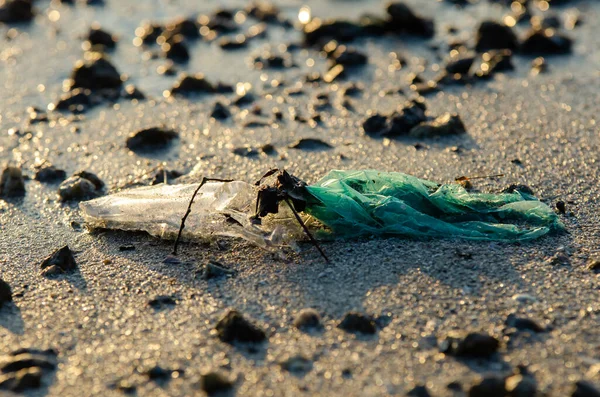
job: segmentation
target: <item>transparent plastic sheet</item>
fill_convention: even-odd
[[[236,181],[231,183],[215,182],[206,183],[195,198],[191,213],[187,218],[183,236],[187,238],[210,239],[215,236],[240,237],[262,247],[288,245],[298,228],[286,227],[285,213],[280,217],[267,220],[259,227],[249,222],[249,216],[255,212],[256,188],[248,183]],[[191,197],[199,184],[168,185],[163,184],[127,190],[79,204],[86,222],[92,228],[102,228],[135,231],[145,231],[152,235],[167,239],[175,239],[179,230],[181,219],[185,213]]]
[[[311,215],[333,230],[336,236],[355,237],[367,235],[396,235],[414,237],[456,237],[477,240],[510,241],[520,241],[538,238],[554,230],[562,230],[563,226],[552,209],[532,196],[520,192],[495,194],[470,193],[458,184],[441,185],[404,174],[368,170],[364,171],[332,171],[316,184],[306,187],[311,196],[305,212]]]

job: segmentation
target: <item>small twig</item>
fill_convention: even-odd
[[[502,174],[495,174],[497,175],[478,176],[468,177],[470,176],[463,176],[456,178],[455,177],[455,181],[471,180],[476,179],[483,179],[499,177],[503,177],[506,175]]]
[[[304,223],[299,215],[290,202],[288,198],[286,198],[285,201],[286,203],[292,211],[298,222],[302,227],[304,231],[311,241],[312,243],[317,249],[326,261],[328,263],[330,263],[330,261],[314,237],[313,237],[308,228]]]
[[[182,218],[177,238],[175,242],[173,251],[173,255],[177,255],[177,251],[178,245],[180,240],[185,226],[185,222],[187,218],[191,212],[191,208],[193,204],[195,198],[199,191],[206,182],[231,182],[234,180],[227,179],[223,179],[209,178],[203,177],[203,178],[200,184],[193,194],[190,201],[185,214]]]

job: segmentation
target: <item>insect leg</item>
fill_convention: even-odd
[[[199,191],[206,182],[230,182],[234,181],[229,179],[225,179],[209,178],[203,177],[199,185],[192,195],[191,199],[187,208],[186,212],[182,218],[177,238],[175,242],[173,251],[173,255],[177,255],[177,251],[178,245],[180,240],[185,226],[185,222],[187,218],[191,212],[191,208],[193,204],[195,198]]]
[[[288,198],[284,198],[286,203],[292,211],[298,222],[302,227],[304,231],[311,241],[312,243],[317,249],[326,261],[328,264],[330,261],[316,240],[312,235],[307,227],[304,223],[299,215],[290,202]]]

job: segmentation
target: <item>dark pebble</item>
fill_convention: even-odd
[[[313,367],[313,363],[311,360],[300,354],[299,354],[288,357],[280,363],[282,368],[291,373],[298,374],[298,375],[305,374],[311,371]]]
[[[413,12],[407,5],[402,2],[396,2],[388,5],[387,12],[390,17],[387,28],[391,31],[410,34],[420,36],[427,38],[433,37],[435,30],[433,20],[420,16]]]
[[[227,106],[220,102],[216,102],[211,113],[211,117],[212,117],[218,120],[223,120],[229,118],[231,115],[231,113],[227,107]]]
[[[255,148],[248,146],[244,146],[242,147],[238,147],[233,149],[232,152],[233,154],[244,157],[255,157],[259,155],[259,151]]]
[[[496,353],[499,348],[500,344],[498,340],[492,336],[486,334],[476,333],[471,333],[462,339],[458,339],[449,337],[441,341],[439,344],[440,351],[449,355],[461,357],[488,358],[495,353]]]
[[[367,334],[375,334],[377,330],[376,324],[372,317],[368,316],[358,313],[352,312],[348,312],[342,320],[337,327],[347,332]]]
[[[245,36],[240,34],[233,37],[224,37],[219,40],[218,45],[224,50],[236,50],[247,47],[248,41]]]
[[[125,245],[119,246],[119,251],[123,252],[128,251],[134,251],[136,249],[134,245],[128,244],[130,245]]]
[[[151,299],[148,303],[148,305],[157,310],[163,309],[169,307],[176,305],[176,300],[171,296],[158,296],[153,299]]]
[[[327,150],[333,148],[330,144],[319,139],[313,138],[302,138],[289,146],[289,148],[308,151],[314,151]]]
[[[476,45],[476,52],[483,52],[494,49],[506,49],[515,50],[518,46],[518,38],[510,27],[494,21],[485,21],[480,24],[477,32]]]
[[[80,87],[92,90],[113,89],[119,89],[122,84],[122,80],[120,74],[112,63],[101,53],[91,53],[89,59],[77,62],[71,76],[72,82],[71,89]]]
[[[374,114],[366,119],[363,123],[363,129],[367,135],[372,135],[377,136],[386,134],[389,130],[388,117],[378,114]]]
[[[11,166],[7,166],[3,171],[0,177],[0,197],[19,197],[25,195],[25,189],[24,178],[22,172],[20,168]]]
[[[504,50],[491,50],[482,54],[481,58],[472,72],[474,76],[480,79],[490,79],[495,73],[500,72],[514,70],[514,66],[512,62],[512,51],[506,49]]]
[[[76,173],[72,176],[84,178],[91,182],[97,190],[103,189],[105,185],[103,181],[95,174],[88,171],[80,171]]]
[[[515,314],[511,314],[507,317],[506,324],[507,326],[515,328],[521,331],[531,331],[536,333],[540,333],[545,331],[545,329],[535,321],[531,319],[523,317],[519,317]]]
[[[322,327],[321,321],[321,317],[317,311],[313,309],[307,308],[308,309],[303,309],[299,312],[297,314],[293,321],[293,325],[297,328],[303,331],[307,331],[313,329],[317,329]]]
[[[12,291],[10,285],[6,282],[0,278],[0,309],[4,303],[11,302],[13,298],[12,295]]]
[[[62,181],[66,179],[66,173],[63,169],[58,169],[54,166],[50,164],[45,164],[36,171],[34,178],[37,181],[49,183]]]
[[[175,62],[180,63],[184,63],[190,60],[190,54],[187,46],[182,35],[176,35],[163,44],[161,48],[164,53],[165,57]]]
[[[462,56],[458,56],[449,60],[445,67],[446,72],[450,74],[460,74],[464,75],[468,74],[476,58],[472,55],[464,55]]]
[[[245,343],[257,343],[262,342],[267,339],[265,332],[257,326],[249,322],[242,314],[235,310],[229,310],[223,318],[220,319],[215,328],[219,339],[223,342],[228,343],[240,342]]]
[[[591,382],[582,380],[575,383],[574,391],[572,392],[571,397],[600,397],[600,390],[594,386]]]
[[[117,39],[110,33],[102,29],[98,26],[93,26],[90,30],[87,37],[87,41],[93,46],[102,46],[110,49],[115,48],[117,43]]]
[[[68,246],[65,246],[55,251],[52,255],[51,255],[43,260],[40,266],[42,270],[52,269],[52,274],[56,272],[61,273],[72,271],[77,269],[77,264],[72,252]],[[46,272],[45,276],[46,275],[53,275]]]
[[[468,394],[469,397],[506,397],[505,379],[501,377],[493,376],[488,376],[490,377],[485,377],[479,382],[470,387]]]
[[[208,280],[216,278],[220,278],[233,275],[236,273],[220,263],[216,261],[210,261],[204,265],[200,273],[201,273],[203,279]]]
[[[275,22],[279,20],[280,11],[278,7],[267,1],[252,1],[246,8],[246,13],[250,16],[260,21],[265,22]]]
[[[34,10],[32,4],[32,0],[5,0],[0,2],[0,23],[18,23],[27,22],[31,21],[34,17]]]
[[[255,100],[256,102],[256,96],[249,92],[239,96],[233,100],[233,104],[236,106],[240,107],[247,106],[251,105]]]
[[[359,84],[352,83],[343,90],[343,96],[347,96],[354,97],[358,96],[362,94],[363,90],[362,86],[358,85]]]
[[[559,213],[562,214],[566,214],[566,205],[564,201],[557,201],[556,203],[556,207]]]
[[[154,127],[152,128],[144,129],[136,132],[129,136],[126,142],[127,148],[135,152],[165,149],[171,142],[179,137],[179,134],[175,131],[159,127]]]
[[[431,121],[426,121],[414,127],[410,130],[410,135],[419,138],[428,138],[463,134],[466,133],[466,129],[459,115],[447,113]]]
[[[412,389],[405,395],[408,397],[430,397],[431,395],[428,390],[426,386],[422,385],[417,385],[419,386],[416,386]]]
[[[81,88],[76,88],[62,95],[59,100],[54,106],[54,110],[65,111],[69,111],[73,113],[82,113],[86,111],[90,108],[100,103],[100,98],[93,95],[91,89]]]
[[[79,201],[94,198],[98,196],[100,192],[98,191],[93,182],[85,178],[77,176],[72,176],[63,181],[59,187],[58,192],[61,201]]]
[[[172,374],[175,371],[168,369],[166,369],[160,366],[157,365],[143,372],[149,379],[154,380],[167,380],[171,378]]]
[[[193,40],[199,38],[200,34],[199,30],[200,26],[196,20],[189,18],[179,18],[167,24],[168,25],[164,28],[173,35],[181,35],[187,39]]]
[[[176,95],[181,95],[185,96],[188,95],[201,94],[212,93],[216,92],[216,90],[212,83],[207,80],[203,74],[199,73],[194,75],[183,75],[178,82],[177,81],[171,90],[171,94]]]
[[[226,376],[218,372],[210,372],[205,374],[201,375],[200,382],[200,387],[207,395],[211,396],[220,393],[226,392],[232,390],[234,385],[232,381]]]
[[[572,39],[563,35],[558,32],[551,29],[545,29],[541,30],[531,30],[523,41],[520,47],[520,52],[525,55],[544,55],[567,54],[571,53],[572,45]]]

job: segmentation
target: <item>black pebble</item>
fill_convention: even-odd
[[[308,309],[303,309],[298,313],[294,319],[293,324],[295,327],[303,331],[320,328],[322,327],[321,321],[321,317],[317,311],[313,309],[307,308]]]
[[[158,296],[148,302],[148,305],[157,310],[176,305],[176,303],[175,299],[171,296]]]
[[[46,164],[38,169],[35,174],[34,179],[41,182],[55,182],[62,181],[66,179],[66,173],[63,169],[58,169],[52,165]]]
[[[58,193],[60,197],[61,201],[78,201],[93,198],[101,195],[104,186],[104,182],[94,174],[86,171],[82,171],[75,174],[62,182],[58,189]]]
[[[129,84],[125,86],[121,95],[123,98],[133,100],[141,100],[145,99],[145,94],[141,91],[135,86],[131,84]]]
[[[200,384],[201,389],[210,396],[220,393],[230,391],[233,387],[233,382],[229,378],[222,374],[218,372],[211,372],[201,375]]]
[[[375,334],[377,330],[376,324],[372,317],[368,316],[358,313],[352,312],[348,312],[342,320],[337,327],[347,332],[367,334]]]
[[[204,265],[201,271],[202,278],[206,280],[228,276],[236,274],[235,272],[222,264],[216,261],[210,261]]]
[[[212,93],[216,92],[216,90],[212,83],[207,80],[204,75],[200,73],[195,75],[183,75],[180,80],[176,83],[171,90],[171,94],[176,95],[186,95],[201,94]]]
[[[115,48],[117,41],[112,34],[100,28],[92,27],[89,32],[87,39],[91,45],[100,45],[110,49]]]
[[[374,135],[376,136],[385,134],[389,130],[388,119],[387,117],[379,114],[374,114],[366,119],[363,123],[363,128],[366,134],[370,135]]]
[[[41,265],[41,269],[53,269],[53,273],[58,272],[68,272],[77,269],[77,264],[72,252],[68,246],[65,246],[55,251],[52,255],[51,255],[42,261]]]
[[[220,102],[216,102],[211,113],[211,117],[212,117],[218,120],[223,120],[229,118],[231,115],[231,113],[227,107],[227,106]]]
[[[123,252],[128,251],[134,251],[136,249],[134,245],[128,244],[130,245],[125,245],[119,246],[119,251]]]
[[[481,381],[473,385],[470,389],[468,395],[470,397],[505,397],[506,395],[505,382],[504,378],[496,376],[487,376],[489,377],[484,377]]]
[[[435,30],[433,20],[420,16],[413,12],[407,5],[402,2],[396,2],[388,5],[387,9],[390,19],[387,24],[388,29],[392,31],[411,34],[428,38],[433,37]]]
[[[422,385],[417,385],[419,386],[416,386],[412,389],[405,395],[408,397],[430,397],[431,395],[428,390],[426,386]]]
[[[247,320],[242,314],[235,310],[230,310],[224,317],[220,319],[215,328],[219,339],[223,342],[228,343],[240,342],[245,343],[255,343],[262,342],[267,339],[265,332],[261,329]]]
[[[12,300],[12,291],[10,285],[6,282],[0,278],[0,309],[4,303],[13,301]]]
[[[600,390],[594,386],[591,382],[582,380],[575,383],[575,387],[573,393],[572,391],[571,397],[600,397]]]
[[[495,353],[496,353],[500,345],[499,341],[492,336],[480,333],[471,333],[462,339],[457,339],[449,337],[442,341],[439,345],[441,351],[446,354],[461,357],[484,358],[488,358]]]
[[[27,22],[31,21],[34,17],[34,11],[32,5],[32,0],[7,0],[0,3],[0,23],[16,23]]]
[[[89,60],[82,61],[78,61],[72,73],[72,84],[71,89],[80,87],[92,90],[113,89],[117,89],[121,87],[122,83],[121,77],[115,66],[103,55],[99,53],[94,53]]]
[[[515,50],[518,46],[518,41],[517,37],[510,27],[494,21],[485,21],[480,24],[477,33],[476,51],[483,52],[494,49],[508,49]]]
[[[20,168],[11,166],[7,166],[3,171],[0,177],[0,197],[19,197],[25,195],[25,181],[22,172]]]
[[[93,95],[91,90],[86,88],[76,88],[64,94],[54,106],[54,110],[65,111],[69,111],[73,113],[82,113],[86,111],[90,108],[100,103],[100,98]]]
[[[330,144],[319,139],[313,138],[302,138],[289,146],[289,148],[307,151],[314,151],[327,150],[333,148]]]
[[[531,30],[523,41],[520,47],[520,52],[525,55],[543,55],[568,54],[571,52],[572,44],[572,39],[561,34],[555,31],[551,33],[546,29],[541,30]]]
[[[506,323],[507,326],[515,328],[518,330],[525,331],[523,330],[531,331],[536,333],[540,333],[545,331],[544,327],[540,326],[537,322],[529,318],[519,317],[514,314],[510,314],[507,318]]]
[[[141,130],[134,133],[127,139],[126,144],[127,148],[135,152],[138,151],[143,151],[163,149],[167,147],[173,140],[178,138],[179,134],[175,131],[159,127],[150,128]]]

